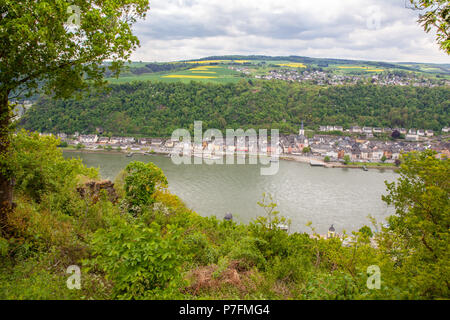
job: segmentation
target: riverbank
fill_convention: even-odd
[[[309,163],[313,162],[320,163],[320,165],[326,168],[340,168],[359,169],[363,169],[364,165],[368,169],[376,169],[397,170],[398,167],[382,163],[365,163],[363,162],[358,164],[354,163],[350,164],[346,164],[335,162],[326,162],[316,157],[304,156],[292,155],[280,155],[279,158],[281,160],[298,162],[311,164]],[[154,149],[152,153],[140,151],[115,150],[95,149],[83,149],[65,148],[61,148],[64,152],[85,153],[108,154],[121,154],[128,155],[126,154],[139,155],[146,155],[150,156],[155,155],[170,155],[170,151]]]

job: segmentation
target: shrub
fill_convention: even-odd
[[[90,269],[96,269],[106,273],[106,278],[114,282],[114,297],[121,299],[139,299],[152,297],[155,293],[159,293],[180,279],[180,268],[182,261],[181,251],[180,230],[170,225],[164,230],[156,222],[147,227],[143,223],[131,224],[122,219],[118,219],[110,228],[98,230],[94,235],[92,243],[94,258],[86,262]]]
[[[154,202],[154,194],[156,190],[167,188],[167,181],[161,169],[156,166],[152,163],[134,162],[128,164],[125,170],[124,186],[125,192],[125,199],[127,200],[130,210],[131,211],[135,212],[139,210],[139,208],[147,207]]]

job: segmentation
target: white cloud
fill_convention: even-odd
[[[158,0],[150,2],[152,7],[145,21],[137,24],[134,29],[141,42],[141,47],[133,55],[133,60],[152,61],[166,61],[196,58],[215,55],[237,54],[298,55],[317,57],[346,58],[389,61],[407,61],[449,63],[450,58],[439,49],[432,33],[426,34],[417,22],[418,12],[405,8],[405,0],[237,0]]]

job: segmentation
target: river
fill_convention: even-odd
[[[175,165],[170,158],[158,155],[149,156],[137,155],[130,157],[117,153],[108,154],[104,153],[64,152],[65,157],[80,157],[87,167],[98,167],[102,178],[113,180],[122,169],[131,161],[152,162],[163,170],[169,182],[169,190],[180,197],[189,208],[204,216],[214,215],[221,219],[228,212],[232,213],[236,221],[246,223],[260,215],[264,215],[264,210],[256,203],[261,200],[264,192],[272,194],[280,214],[292,220],[291,231],[302,232],[311,232],[306,225],[310,220],[318,233],[325,234],[332,223],[338,232],[358,230],[361,226],[371,224],[368,218],[369,214],[381,222],[394,211],[381,200],[382,194],[386,194],[385,181],[393,182],[399,175],[391,170],[370,170],[312,167],[308,164],[291,161],[281,161],[278,173],[272,176],[261,176],[260,165]]]

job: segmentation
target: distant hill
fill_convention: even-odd
[[[447,87],[424,88],[408,86],[386,86],[364,85],[342,86],[309,86],[284,81],[242,80],[237,83],[218,84],[194,82],[187,83],[137,82],[112,85],[109,93],[93,94],[81,100],[73,99],[57,101],[44,97],[29,109],[21,119],[21,127],[42,132],[95,133],[97,127],[101,127],[108,133],[114,135],[139,135],[159,137],[169,137],[176,128],[192,129],[194,121],[201,119],[204,123],[204,129],[215,128],[222,130],[229,128],[279,128],[283,134],[296,133],[302,120],[308,128],[315,129],[320,125],[340,125],[347,128],[353,125],[383,127],[425,128],[439,131],[450,123],[450,91]]]
[[[395,63],[376,61],[324,58],[315,58],[298,56],[230,55],[211,56],[193,60],[189,60],[166,62],[134,62],[127,64],[126,69],[118,79],[109,78],[110,83],[120,83],[143,80],[173,82],[188,82],[192,80],[204,82],[227,83],[237,83],[241,78],[251,79],[266,75],[275,68],[304,70],[313,71],[317,70],[331,75],[342,76],[355,76],[366,78],[382,73],[410,74],[418,78],[423,78],[433,81],[450,81],[450,64],[439,64],[404,62]],[[111,76],[107,72],[106,77]]]

